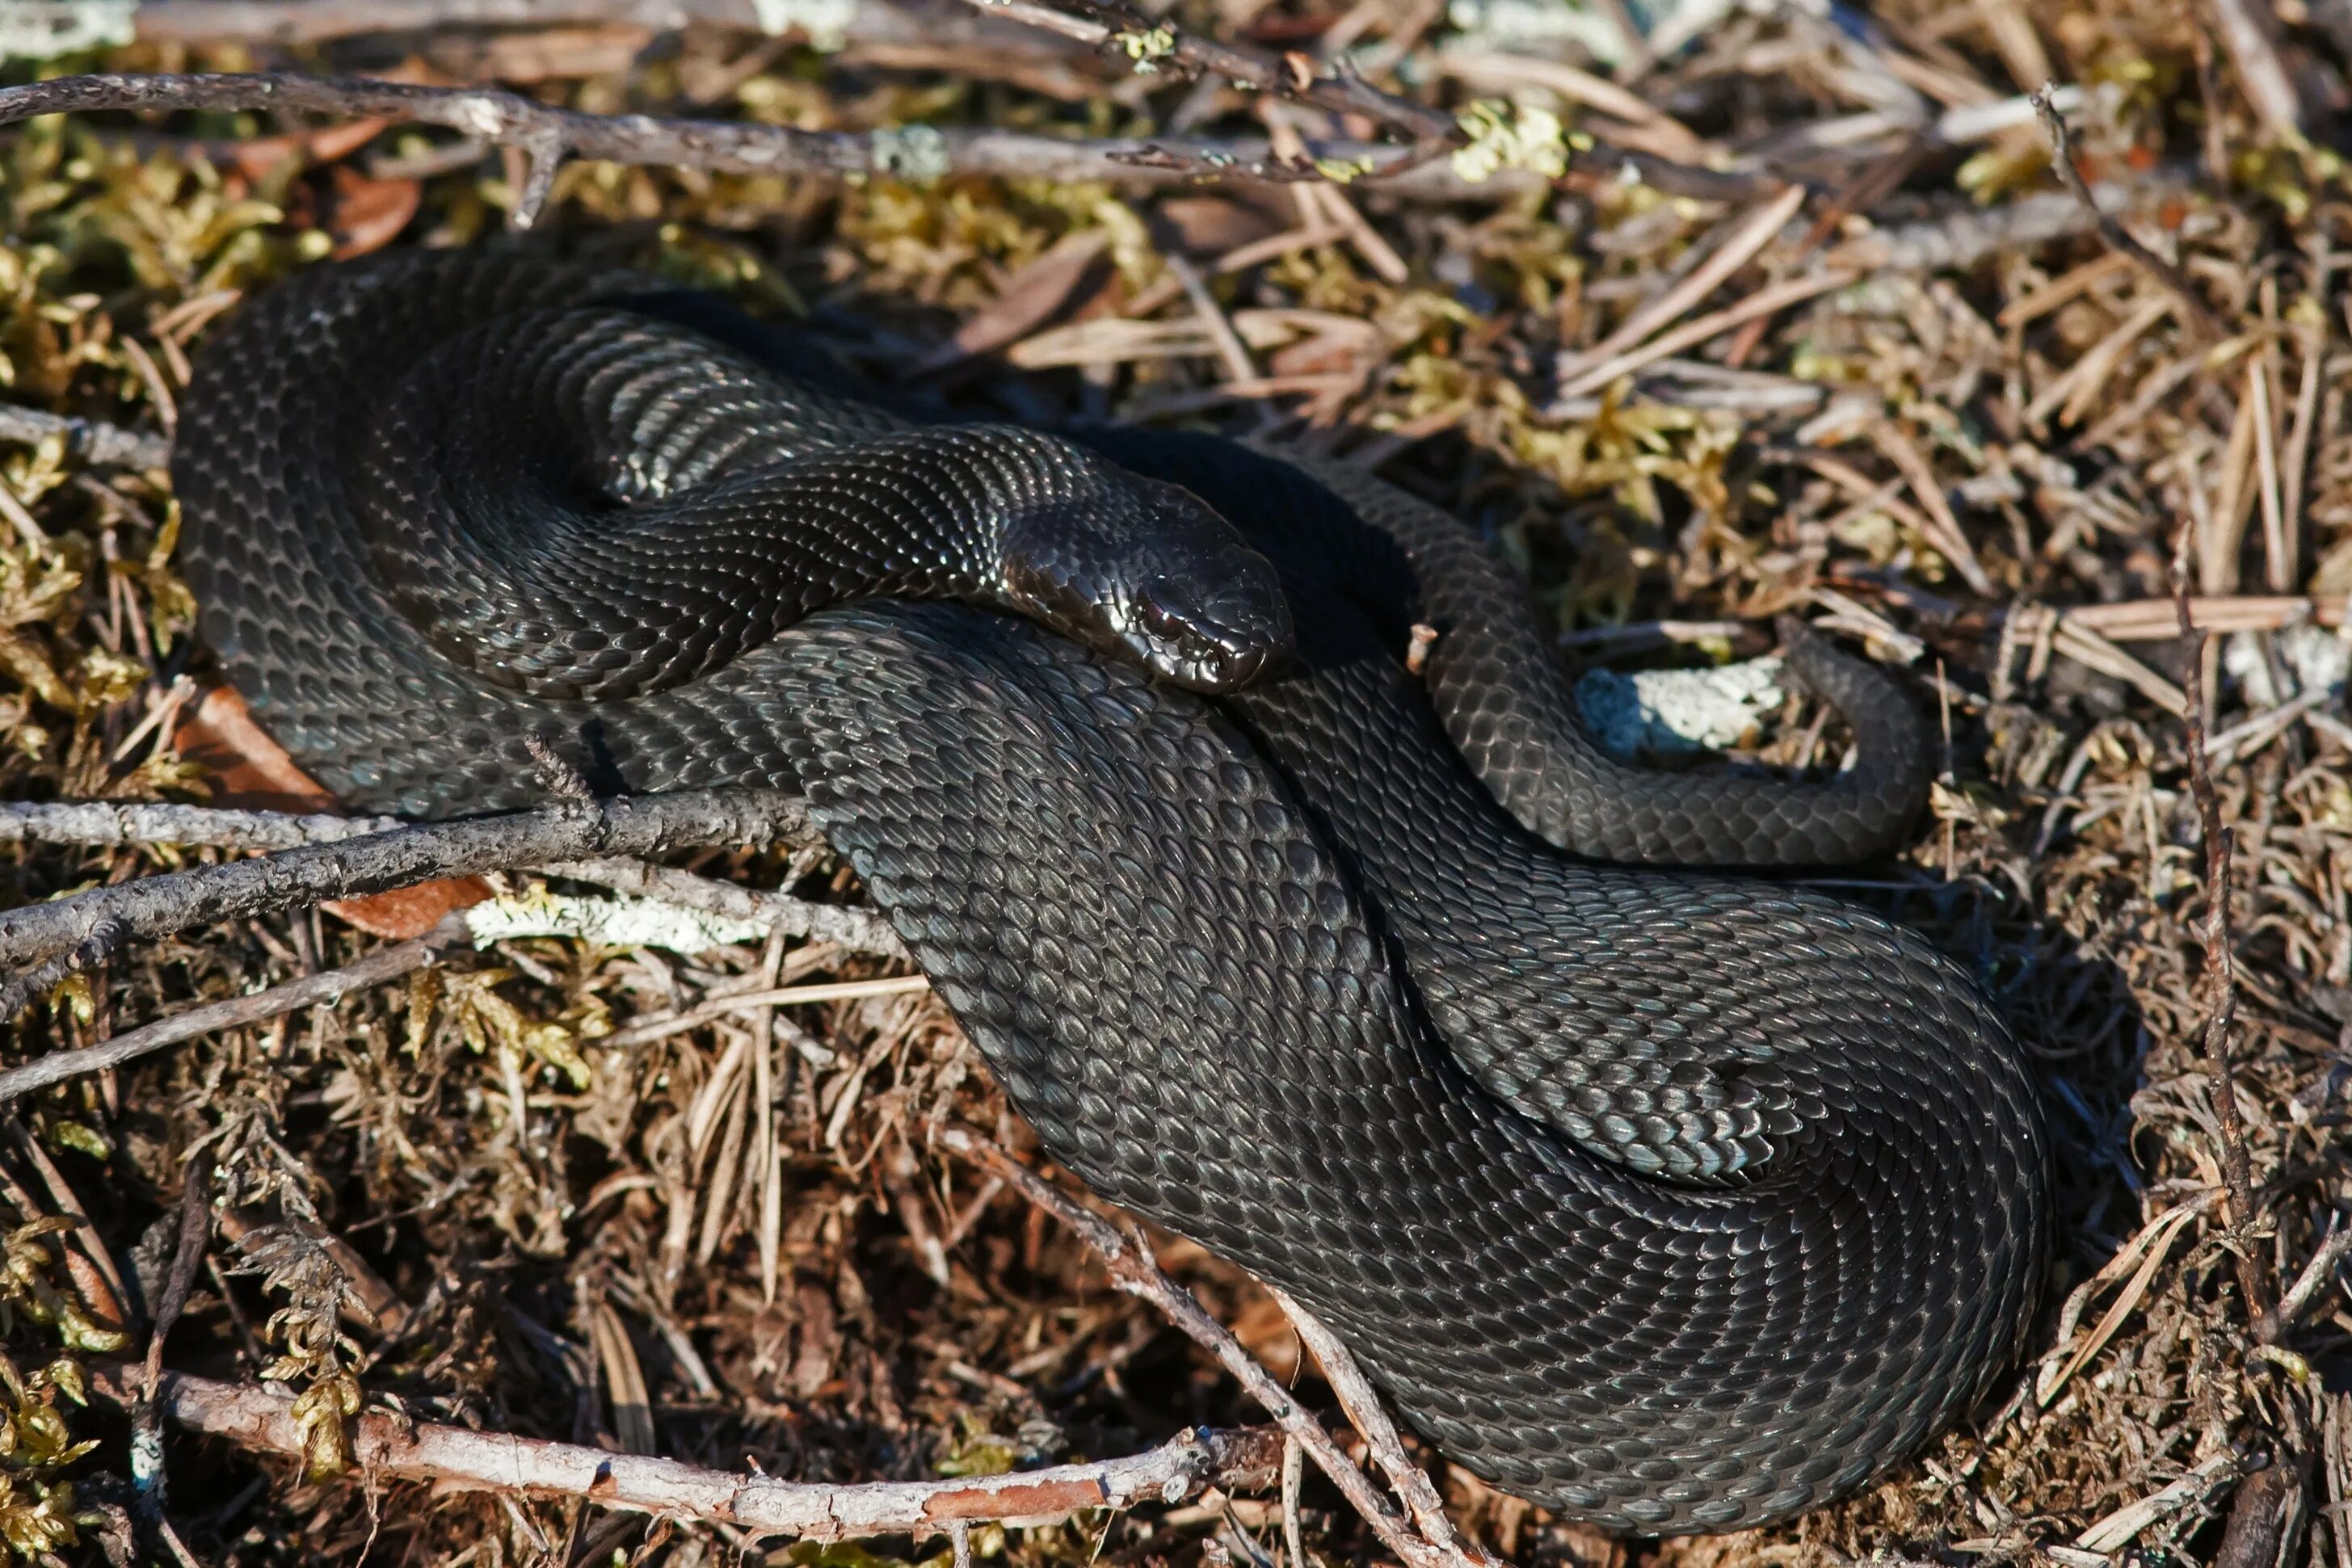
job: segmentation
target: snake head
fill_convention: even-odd
[[[1292,618],[1277,571],[1229,522],[1188,490],[1115,469],[1111,479],[1079,500],[1036,509],[1007,532],[1005,583],[1015,606],[1106,654],[1138,664],[1173,684],[1211,695],[1239,690],[1290,653],[1293,644]]]

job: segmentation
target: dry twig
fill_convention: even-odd
[[[124,467],[149,471],[162,469],[168,463],[170,447],[168,437],[124,429],[100,422],[75,418],[14,405],[0,405],[0,440],[35,444],[53,438],[62,438],[68,452],[98,465]]]
[[[2052,146],[2052,168],[2066,190],[2092,221],[2104,242],[2114,250],[2127,256],[2177,299],[2189,327],[2210,341],[2226,337],[2226,328],[2198,294],[2192,283],[2180,270],[2132,235],[2118,221],[2100,207],[2075,164],[2070,134],[2053,99],[2057,86],[2052,82],[2029,96]]]
[[[191,1155],[186,1170],[172,1266],[154,1319],[131,1409],[132,1427],[131,1467],[144,1524],[155,1532],[184,1568],[195,1568],[195,1561],[168,1518],[161,1420],[156,1397],[163,1374],[163,1343],[184,1307],[209,1240],[211,1219],[210,1201],[211,1150],[201,1147]]]
[[[1480,1549],[1454,1536],[1449,1526],[1441,1539],[1415,1527],[1378,1492],[1361,1469],[1343,1453],[1322,1426],[1187,1290],[1162,1272],[1139,1238],[1130,1239],[1046,1182],[995,1145],[961,1129],[950,1128],[938,1134],[940,1144],[982,1164],[1071,1230],[1100,1256],[1118,1289],[1149,1301],[1186,1334],[1210,1352],[1323,1470],[1380,1537],[1411,1568],[1492,1568],[1492,1562]],[[1353,1387],[1370,1390],[1343,1345],[1327,1334],[1326,1343]],[[1381,1456],[1390,1466],[1412,1469],[1389,1426],[1385,1428],[1397,1457]]]
[[[1167,59],[1193,76],[1206,74],[1239,83],[1274,97],[1311,104],[1336,113],[1355,113],[1420,141],[1453,144],[1463,139],[1453,116],[1383,91],[1347,68],[1321,71],[1304,55],[1272,56],[1257,49],[1201,38],[1163,19],[1156,23],[1097,0],[1074,0],[1082,16],[1032,0],[967,0],[977,8],[1097,47],[1125,47],[1132,52],[1140,69]]]
[[[311,844],[260,858],[142,879],[0,915],[0,965],[19,971],[0,992],[0,1018],[9,1017],[68,976],[132,941],[152,940],[187,927],[294,905],[390,890],[439,878],[543,865],[613,854],[654,854],[682,847],[814,841],[799,799],[775,790],[691,790],[597,801],[563,801],[530,811],[459,821],[407,826],[336,843]]]
[[[162,844],[270,851],[344,841],[399,829],[404,823],[393,817],[361,817],[223,809],[154,802],[67,801],[0,803],[0,841],[94,846]]]
[[[737,173],[896,179],[919,185],[955,172],[1072,183],[1265,177],[1267,148],[1263,140],[1170,139],[1086,141],[986,128],[919,126],[867,132],[822,131],[757,123],[588,113],[551,107],[511,92],[490,89],[429,87],[370,78],[258,73],[210,75],[113,74],[65,77],[0,90],[0,125],[61,111],[289,110],[443,127],[481,142],[517,147],[530,163],[510,219],[517,227],[530,227],[545,204],[557,168],[566,157]],[[1474,185],[1441,162],[1418,161],[1382,186],[1392,193],[1426,200],[1508,199],[1539,180],[1506,169]],[[1379,172],[1413,158],[1406,149],[1349,142],[1318,145],[1319,157]]]
[[[140,802],[70,801],[0,803],[0,841],[78,845],[165,844],[269,851],[341,841],[398,830],[406,824],[393,817],[363,818]],[[640,861],[609,859],[551,862],[537,868],[544,873],[589,883],[690,910],[766,926],[790,936],[813,938],[886,957],[905,958],[905,946],[886,920],[869,909],[812,903],[785,894],[759,890]]]
[[[758,28],[763,11],[756,0],[142,0],[132,18],[140,40],[152,43],[210,44],[240,39],[285,45],[322,43],[362,34],[422,32],[438,28],[536,27],[600,24],[675,28],[695,22]]]
[[[1399,1433],[1361,1368],[1339,1336],[1286,1294],[1276,1291],[1276,1299],[1305,1346],[1316,1357],[1340,1404],[1424,1537],[1444,1550],[1465,1550],[1430,1477],[1411,1460]]]
[[[2222,1167],[2230,1194],[2231,1220],[2236,1270],[2249,1319],[2258,1323],[2270,1309],[2268,1281],[2255,1256],[2252,1230],[2255,1215],[2252,1168],[2230,1051],[2230,1033],[2236,1007],[2236,978],[2230,910],[2232,837],[2222,821],[2204,732],[2202,672],[2206,634],[2196,627],[2191,612],[2189,566],[2193,520],[2185,517],[2177,532],[2171,570],[2179,629],[2184,646],[2182,685],[2190,791],[2199,813],[2206,859],[2206,910],[2202,984],[2207,1017],[2201,1049],[2213,1076],[2212,1098],[2222,1145]]]
[[[478,1489],[592,1502],[605,1507],[728,1524],[754,1534],[827,1542],[897,1532],[928,1537],[979,1522],[1046,1523],[1080,1511],[1182,1501],[1208,1488],[1253,1490],[1272,1484],[1281,1440],[1267,1429],[1191,1429],[1141,1456],[1000,1475],[926,1481],[835,1485],[723,1472],[668,1459],[369,1414],[355,1417],[352,1453],[358,1468],[370,1477],[423,1479],[454,1490]],[[290,1398],[259,1386],[241,1386],[166,1371],[157,1390],[160,1407],[178,1425],[255,1449],[299,1458],[309,1451]],[[90,1374],[92,1390],[124,1405],[137,1397],[139,1372],[128,1366],[100,1365]]]

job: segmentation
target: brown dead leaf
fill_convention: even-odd
[[[1297,222],[1297,204],[1286,193],[1278,205],[1251,193],[1233,195],[1219,193],[1170,195],[1157,204],[1149,214],[1152,236],[1162,249],[1176,249],[1197,258],[1219,256],[1284,231]]]
[[[310,778],[256,724],[241,696],[232,687],[217,686],[205,693],[173,731],[174,748],[182,758],[202,764],[214,777],[213,803],[226,808],[301,812],[332,811],[339,806],[331,793]]]
[[[1304,1364],[1312,1364],[1312,1355],[1305,1350],[1286,1314],[1270,1295],[1253,1295],[1231,1323],[1234,1337],[1278,1379],[1286,1385],[1295,1381]]]
[[[227,151],[234,167],[249,180],[261,180],[289,158],[299,158],[309,163],[334,163],[368,144],[391,122],[381,120],[356,120],[301,134],[268,137],[235,143]]]
[[[398,236],[417,212],[421,197],[421,183],[415,179],[373,179],[344,164],[332,170],[332,194],[329,231],[335,242],[334,260],[347,259],[377,250]]]
[[[232,809],[322,813],[341,809],[333,795],[315,781],[254,721],[242,697],[224,685],[208,691],[173,732],[173,747],[182,758],[200,763],[213,776],[213,804]],[[477,904],[492,896],[492,889],[479,878],[467,877],[437,881],[359,898],[321,903],[323,911],[370,935],[403,940],[421,936],[447,913]]]
[[[919,372],[933,371],[1005,347],[1033,332],[1062,312],[1091,277],[1098,277],[1106,269],[1101,265],[1108,236],[1100,229],[1070,234],[1007,278],[997,298],[968,319],[954,336],[933,350],[917,368]]]

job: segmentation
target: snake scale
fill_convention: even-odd
[[[1496,1486],[1612,1529],[1643,1534],[1735,1529],[1816,1507],[1885,1472],[1979,1398],[2016,1351],[2036,1301],[2052,1227],[2048,1136],[2021,1054],[1972,979],[1911,932],[1821,894],[1716,870],[1863,858],[1900,840],[1929,777],[1927,721],[1893,678],[1808,636],[1792,636],[1790,665],[1853,723],[1862,760],[1826,783],[1622,766],[1586,740],[1519,584],[1464,526],[1365,475],[1199,434],[911,423],[855,395],[799,340],[657,283],[522,250],[418,253],[316,268],[247,302],[202,352],[173,459],[203,632],[266,727],[350,806],[432,818],[541,800],[531,751],[551,748],[606,791],[749,783],[800,789],[1051,1153],[1105,1197],[1195,1239],[1298,1300],[1346,1339],[1415,1428]],[[1418,622],[1440,633],[1418,674],[1402,656]]]

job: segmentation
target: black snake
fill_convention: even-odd
[[[251,301],[205,349],[173,459],[204,633],[276,738],[352,806],[434,817],[543,800],[531,752],[551,747],[610,791],[750,783],[800,789],[1054,1155],[1108,1198],[1198,1240],[1298,1299],[1348,1340],[1416,1428],[1497,1486],[1612,1528],[1647,1533],[1736,1528],[1820,1505],[1899,1462],[1986,1390],[2029,1322],[2051,1229],[2047,1135],[2021,1056],[1972,979],[1906,929],[1813,892],[1658,865],[1819,863],[1885,849],[1917,812],[1930,768],[1926,719],[1888,676],[1800,635],[1790,663],[1853,722],[1862,761],[1825,784],[1625,768],[1586,741],[1517,582],[1466,528],[1367,476],[1193,434],[909,423],[849,395],[805,348],[701,297],[521,252],[417,254],[314,270]],[[1417,621],[1440,633],[1419,676],[1402,656]]]

